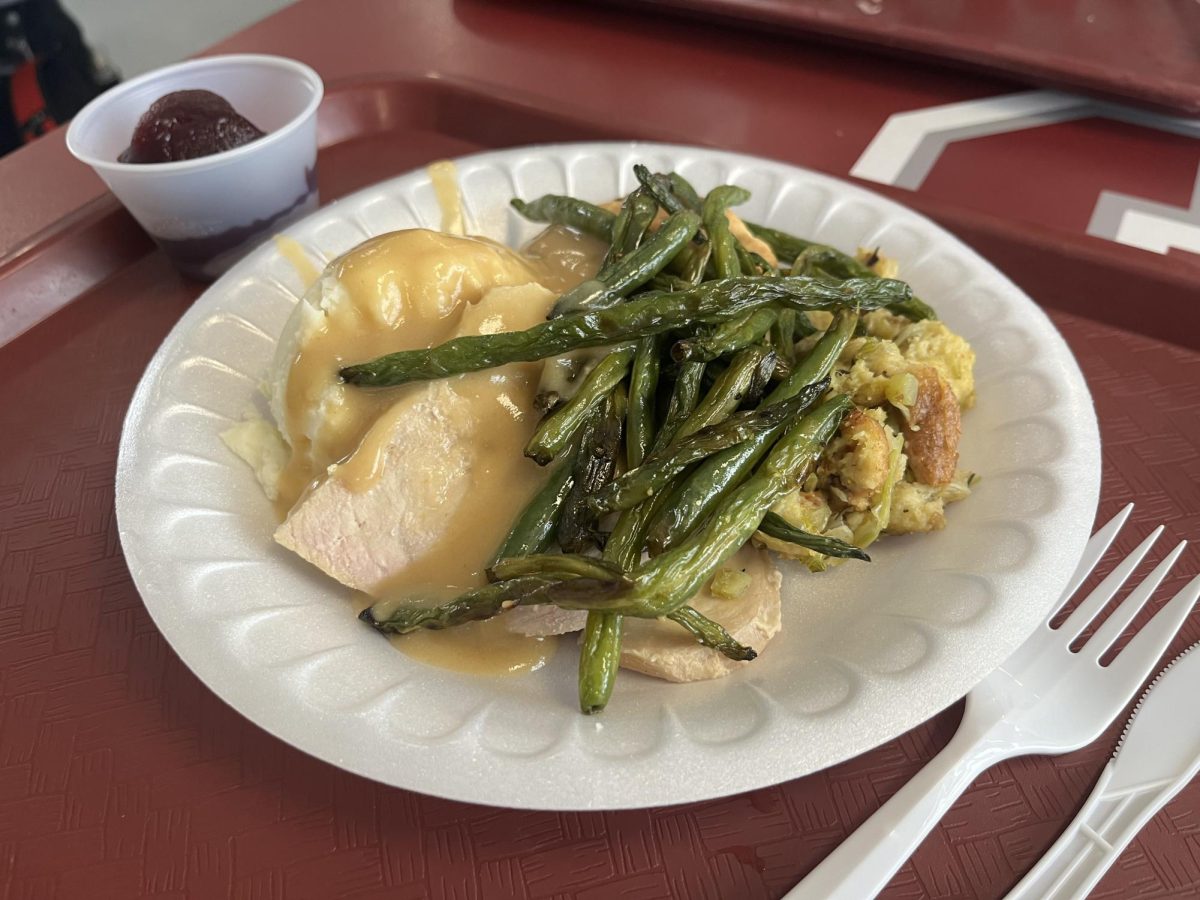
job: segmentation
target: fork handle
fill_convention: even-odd
[[[1007,896],[1005,900],[1084,900],[1133,838],[1161,808],[1189,782],[1195,771],[1176,779],[1145,784],[1126,790],[1108,790],[1115,765],[1111,761],[1103,772],[1095,788],[1079,813],[1056,842]]]
[[[988,733],[973,733],[965,720],[946,747],[875,813],[823,860],[810,874],[785,896],[785,900],[869,900],[881,891],[955,802],[981,772],[998,762],[1013,755],[1007,742],[990,740]]]

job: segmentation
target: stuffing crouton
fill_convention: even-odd
[[[944,529],[946,522],[944,511],[945,504],[961,500],[970,495],[969,481],[971,477],[968,473],[960,472],[948,483],[940,486],[901,481],[894,486],[889,521],[886,532],[890,534],[902,534],[934,531]]]
[[[848,394],[856,405],[862,407],[880,407],[887,401],[887,387],[890,379],[908,371],[909,365],[896,344],[889,340],[859,337],[853,339],[847,343],[832,374],[832,391]]]
[[[909,466],[917,481],[933,485],[944,485],[953,478],[958,459],[958,447],[961,436],[961,409],[950,385],[933,366],[923,366],[912,371],[919,385],[916,399],[903,426]]]
[[[894,341],[905,328],[913,323],[905,316],[895,314],[884,307],[867,313],[860,318],[866,334],[870,336]]]
[[[817,470],[819,483],[850,509],[866,510],[883,487],[889,475],[891,446],[884,424],[856,408],[843,421],[837,434],[826,449]]]
[[[973,372],[975,353],[966,340],[953,332],[942,322],[936,320],[925,320],[909,324],[895,337],[895,343],[904,357],[911,363],[919,365],[932,365],[951,387],[962,409],[969,409],[974,405],[975,395]]]

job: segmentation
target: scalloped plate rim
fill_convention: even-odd
[[[170,603],[172,555],[150,541],[139,517],[144,499],[134,488],[148,449],[143,427],[154,406],[170,355],[219,303],[220,293],[267,264],[275,250],[269,243],[248,255],[202,295],[172,329],[148,367],[131,400],[122,433],[116,479],[116,506],[119,533],[132,577],[155,624],[181,659],[209,688],[248,719],[294,747],[347,770],[381,782],[455,800],[519,808],[573,810],[635,808],[703,800],[776,784],[840,762],[893,738],[953,703],[1004,659],[994,652],[979,660],[956,687],[929,691],[919,713],[882,709],[884,725],[870,736],[827,753],[818,763],[798,766],[786,743],[761,730],[731,744],[687,744],[704,749],[697,778],[673,778],[676,763],[659,759],[645,772],[645,762],[586,755],[592,778],[550,771],[561,761],[579,762],[568,754],[582,731],[596,726],[598,720],[579,720],[556,738],[549,757],[527,758],[496,754],[485,774],[463,775],[432,758],[448,750],[445,744],[400,746],[405,764],[378,752],[373,757],[350,742],[317,737],[313,727],[345,725],[338,714],[312,709],[285,690],[282,679],[259,679],[248,691],[244,672],[195,639],[196,630],[214,623],[189,621],[184,604]],[[1050,581],[1039,608],[1043,615],[1064,585],[1087,538],[1099,495],[1099,432],[1089,392],[1073,355],[1046,315],[992,265],[940,227],[902,205],[853,184],[797,166],[740,153],[679,145],[638,142],[594,142],[538,145],[471,154],[456,160],[461,168],[540,157],[560,160],[589,155],[627,157],[642,154],[719,160],[736,168],[763,168],[781,177],[814,181],[840,202],[855,200],[907,221],[962,257],[1016,303],[1039,338],[1057,345],[1057,371],[1069,388],[1054,408],[1069,412],[1077,469],[1072,504],[1077,517],[1060,536],[1059,555],[1049,563]],[[323,207],[283,232],[290,235],[348,218],[371,197],[422,184],[423,168],[374,184]],[[673,710],[668,706],[661,719],[669,746],[688,741]],[[890,676],[880,676],[865,685],[877,708]],[[817,725],[835,709],[803,717],[801,730]],[[1005,655],[1023,640],[1007,636]],[[752,765],[730,767],[734,755],[744,763],[749,752]],[[762,693],[755,678],[741,681]],[[536,772],[540,783],[532,788],[527,779]],[[768,709],[768,720],[780,718],[778,711]],[[474,753],[486,752],[474,737]],[[614,788],[610,776],[624,776]],[[476,721],[460,730],[470,733]]]

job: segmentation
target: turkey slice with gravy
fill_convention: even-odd
[[[708,584],[689,603],[707,617],[724,626],[736,640],[760,652],[781,627],[781,574],[766,551],[747,545],[740,550],[722,567],[723,573],[732,573],[739,582],[739,590],[727,596],[717,596]],[[732,660],[711,649],[698,644],[690,634],[673,622],[625,617],[623,627],[621,666],[673,682],[686,682],[713,679],[729,674],[745,663]],[[586,622],[587,612],[561,610],[549,605],[516,608],[506,615],[509,629],[530,636],[562,634],[582,629]]]
[[[540,486],[546,474],[521,453],[536,423],[532,404],[542,364],[527,363],[391,389],[365,390],[342,384],[337,372],[344,364],[399,349],[429,346],[458,336],[524,329],[544,319],[555,295],[537,282],[538,273],[518,254],[490,241],[411,229],[372,239],[331,264],[301,302],[280,342],[271,408],[292,453],[277,489],[287,515],[275,539],[347,586],[373,593],[410,587],[468,588],[475,585],[489,556],[503,538],[515,514]]]

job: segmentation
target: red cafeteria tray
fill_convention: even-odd
[[[641,0],[639,5],[659,7],[709,19],[869,45],[874,49],[996,73],[1029,83],[1078,90],[1189,115],[1200,115],[1200,6],[1187,0],[1142,4],[1125,0],[1039,0],[1035,2],[911,2],[907,0]]]
[[[885,746],[820,774],[749,794],[679,807],[612,813],[542,813],[501,810],[445,801],[382,786],[315,761],[265,734],[222,704],[185,669],[151,624],[124,567],[112,517],[112,480],[121,423],[134,386],[160,341],[201,289],[179,278],[122,210],[102,198],[64,221],[47,222],[0,266],[0,301],[63,294],[72,302],[0,350],[0,428],[8,438],[0,463],[0,897],[383,898],[760,898],[780,896],[948,741],[961,710],[956,706]],[[331,86],[321,120],[320,186],[326,200],[439,157],[536,141],[634,137],[722,142],[685,107],[618,123],[595,83],[574,107],[534,98],[550,89],[535,67],[507,76],[525,87],[444,75],[428,79],[411,23],[389,5],[361,3],[356,24],[330,18],[328,5],[308,1],[236,39],[226,49],[290,52],[316,64]],[[1200,533],[1200,352],[1053,308],[1050,313],[1079,357],[1094,394],[1105,447],[1101,518],[1136,499],[1134,535],[1164,521],[1171,539]],[[883,895],[887,898],[1001,898],[1072,817],[1112,749],[1119,725],[1088,750],[1055,759],[1028,758],[991,769],[950,813]],[[612,54],[642,50],[617,39],[635,21],[615,15],[568,25],[551,13],[460,4],[440,7],[440,26],[420,36],[440,35],[439,54],[491,47],[478,64],[495,67],[498,35],[512,34],[511,53],[523,54],[550,29],[605,69]],[[1097,897],[1181,897],[1200,883],[1194,854],[1199,784],[1185,791],[1152,823],[1100,886]],[[1010,226],[1008,242],[991,218],[977,229],[1025,284],[1053,285],[1070,259]],[[1128,299],[1149,295],[1159,258],[1122,268],[1099,245],[1089,252],[1097,283],[1122,285]],[[749,74],[729,89],[730,109],[746,103],[757,78],[753,58],[772,55],[770,43],[749,38],[736,47]],[[784,137],[748,125],[726,144],[787,158]],[[697,27],[688,32],[693,62],[700,66],[726,38]],[[355,38],[360,57],[352,67],[342,52],[321,58],[302,35],[314,33],[333,47]],[[1194,554],[1163,590],[1174,590],[1198,568]],[[835,170],[836,156],[807,149],[809,164]],[[393,77],[371,75],[398,57],[411,68]],[[0,165],[0,192],[20,192],[7,167]],[[1195,620],[1173,649],[1200,638]],[[947,208],[943,219],[970,223],[967,212]],[[563,90],[581,90],[582,73],[572,71]],[[1197,340],[1174,320],[1179,341]]]

